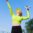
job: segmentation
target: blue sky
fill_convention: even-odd
[[[11,27],[12,25],[11,24],[12,22],[9,10],[7,5],[6,0],[0,0],[0,31],[6,31],[10,32],[11,31]],[[32,7],[30,9],[30,17],[31,15],[30,19],[32,19],[33,17],[33,0],[9,0],[9,2],[12,7],[14,13],[16,13],[16,8],[18,8],[18,7],[22,9],[23,15],[24,16],[26,16],[26,10],[24,6],[28,5],[28,6]],[[29,20],[23,20],[21,24],[22,28],[25,29],[25,22]]]

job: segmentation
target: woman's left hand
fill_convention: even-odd
[[[26,10],[28,10],[32,7],[26,6],[26,8],[25,6]]]

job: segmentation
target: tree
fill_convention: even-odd
[[[26,23],[26,27],[27,33],[33,33],[33,19],[31,19],[27,22]]]

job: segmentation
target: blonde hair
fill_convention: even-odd
[[[16,8],[16,12],[18,10],[22,10],[20,8]],[[19,16],[22,16],[22,12],[21,12]]]
[[[16,10],[22,10],[20,8],[16,8]]]

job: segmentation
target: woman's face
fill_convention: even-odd
[[[22,16],[22,14],[21,10],[17,10],[16,13],[18,16]]]

